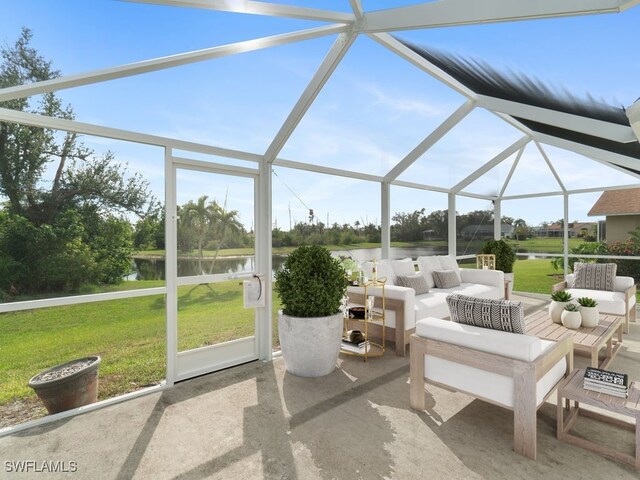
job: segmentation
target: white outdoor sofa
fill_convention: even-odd
[[[417,321],[415,334],[411,335],[410,360],[410,404],[413,409],[425,411],[425,382],[461,392],[493,404],[513,410],[514,414],[514,451],[531,459],[536,459],[537,429],[536,422],[537,410],[553,392],[563,378],[570,373],[573,367],[573,351],[572,340],[569,332],[557,342],[543,340],[533,336],[489,329],[433,318],[428,318]]]
[[[450,256],[420,256],[415,263],[411,258],[400,260],[383,260],[376,263],[378,277],[387,279],[385,287],[385,339],[394,341],[397,355],[404,356],[411,335],[415,330],[416,321],[427,317],[444,318],[449,315],[446,300],[447,294],[458,293],[479,298],[496,299],[503,299],[505,292],[504,275],[502,271],[494,270],[460,269],[454,257]],[[418,296],[412,288],[399,286],[396,283],[397,277],[419,273],[424,276],[430,292]],[[432,271],[455,270],[460,277],[461,285],[450,288],[435,288]],[[359,287],[348,287],[348,295],[351,303],[364,305],[363,289]],[[368,288],[368,294],[376,296],[375,307],[382,308],[381,288]],[[365,262],[362,266],[364,272],[370,279],[372,275],[372,262]],[[380,337],[381,333],[379,328],[372,324],[369,331],[373,336]],[[416,263],[420,270],[416,271]]]
[[[613,291],[596,289],[575,288],[575,274],[567,274],[564,281],[556,284],[552,288],[553,292],[561,290],[565,290],[571,294],[574,300],[583,297],[588,297],[592,298],[598,302],[598,309],[600,313],[621,316],[625,317],[624,332],[629,333],[629,321],[636,322],[636,289],[634,277],[616,276]]]

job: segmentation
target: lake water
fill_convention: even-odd
[[[233,274],[255,271],[255,257],[251,256],[227,257],[219,257],[216,261],[211,272],[211,260],[203,259],[202,263],[205,273],[224,274],[224,273]],[[165,259],[141,258],[134,259],[133,273],[127,277],[127,280],[164,280],[165,268]],[[415,258],[419,256],[436,255],[447,255],[446,247],[393,248],[391,250],[391,259],[399,259],[409,257]],[[381,248],[373,248],[371,249],[356,249],[335,251],[331,253],[337,257],[341,256],[350,257],[359,262],[381,258]],[[178,276],[190,276],[200,274],[198,267],[198,258],[179,258],[178,263]],[[284,255],[273,255],[272,260],[274,271],[280,268],[286,258]],[[532,259],[537,257],[530,253],[527,258]]]
[[[255,256],[224,257],[218,257],[211,271],[212,260],[206,258],[202,260],[202,268],[206,273],[221,274],[235,274],[255,271]],[[165,260],[158,258],[134,258],[133,263],[133,273],[127,276],[127,280],[164,280],[165,274]],[[405,258],[410,256],[414,258],[423,255],[443,255],[447,253],[446,248],[434,248],[423,247],[419,248],[391,248],[391,258]],[[363,249],[343,250],[331,252],[335,257],[348,256],[359,262],[381,258],[381,248]],[[178,258],[178,276],[193,276],[201,274],[199,271],[197,258]],[[279,269],[287,257],[283,255],[273,255],[272,259],[273,271]]]

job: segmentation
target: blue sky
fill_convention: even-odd
[[[326,37],[60,92],[62,98],[73,105],[79,121],[162,135],[258,153],[263,153],[336,38]],[[462,97],[365,36],[360,35],[280,154],[281,158],[379,174],[384,174],[465,101]],[[249,39],[310,28],[321,24],[307,21],[100,0],[3,0],[3,14],[0,18],[0,43],[13,44],[23,25],[33,29],[33,45],[65,75]],[[590,94],[611,103],[628,106],[640,96],[640,64],[637,60],[637,27],[640,23],[639,6],[625,13],[398,32],[400,38],[484,60],[501,69],[523,72],[578,95]],[[289,210],[294,221],[305,220],[310,206],[323,223],[379,222],[379,185],[275,167],[274,188],[274,218],[284,230],[289,226]],[[522,136],[487,111],[476,110],[399,178],[444,187],[451,186]],[[249,228],[252,217],[247,184],[228,183],[219,177],[205,176],[209,181],[184,172],[179,183],[180,202],[205,193],[240,211],[242,219]],[[596,178],[603,186],[630,183],[634,180],[569,152],[548,147],[548,153],[569,188],[591,186]],[[85,137],[85,142],[97,150],[112,149],[119,158],[148,179],[159,198],[163,196],[163,155],[161,149]],[[506,194],[558,190],[538,153],[529,146]],[[553,197],[532,201],[504,202],[503,213],[535,224],[562,217],[562,198]],[[432,210],[447,208],[446,195],[392,187],[392,211]],[[514,159],[510,159],[469,189],[476,193],[490,194],[498,191]],[[586,213],[599,195],[572,196],[570,220],[587,220]],[[290,1],[283,3],[349,11],[349,1]],[[490,202],[460,198],[459,212],[490,208]],[[366,10],[419,2],[362,1]]]

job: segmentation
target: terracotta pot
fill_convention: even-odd
[[[43,402],[49,414],[57,413],[93,403],[97,401],[98,381],[98,371],[101,360],[100,356],[88,356],[55,366],[36,375],[29,380],[29,385]]]

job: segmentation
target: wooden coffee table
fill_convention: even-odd
[[[563,325],[554,323],[551,319],[546,308],[537,311],[525,317],[525,333],[547,340],[557,341],[561,336],[568,332],[572,334],[574,345],[574,353],[581,353],[591,357],[591,366],[593,367],[605,369],[617,353],[621,346],[623,338],[623,317],[612,315],[601,314],[598,326],[591,328],[581,327],[577,329],[567,329]],[[603,359],[599,361],[599,352],[606,346],[606,353]],[[614,341],[614,336],[617,331],[617,339]]]

